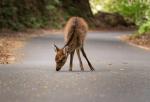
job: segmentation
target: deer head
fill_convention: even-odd
[[[56,66],[56,71],[59,71],[63,66],[66,62],[68,55],[68,54],[65,50],[65,48],[59,49],[61,48],[59,48],[54,44],[56,54],[55,58]]]

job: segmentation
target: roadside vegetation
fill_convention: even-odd
[[[150,0],[104,0],[106,1],[100,0],[91,0],[92,8],[95,13],[99,11],[99,10],[107,12],[115,13],[116,12],[124,16],[125,20],[129,21],[134,22],[137,27],[137,32],[128,37],[126,37],[126,40],[136,44],[145,46],[150,48]]]

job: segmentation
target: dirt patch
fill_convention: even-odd
[[[23,52],[18,51],[18,49],[22,48],[25,44],[25,43],[27,40],[28,39],[39,36],[42,36],[50,34],[61,34],[59,33],[63,31],[57,30],[41,29],[28,29],[28,30],[20,32],[16,32],[7,30],[1,30],[0,33],[0,64],[10,64],[15,63],[15,62],[20,60],[21,58],[22,60],[23,54],[24,56]]]
[[[3,35],[3,37],[1,34],[0,39],[0,64],[7,64],[14,63],[16,60],[18,55],[19,58],[20,55],[15,53],[17,49],[21,48],[22,46],[23,48],[24,42],[23,38],[15,36],[15,37]]]
[[[150,50],[150,34],[146,34],[138,36],[136,35],[126,35],[119,37],[124,41],[129,42],[131,44],[139,47],[147,50]]]

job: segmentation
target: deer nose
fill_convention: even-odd
[[[58,71],[62,68],[57,67],[56,70],[57,71]]]

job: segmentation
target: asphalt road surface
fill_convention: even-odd
[[[56,35],[48,35],[41,37],[37,37],[29,40],[26,45],[21,51],[23,52],[25,56],[22,60],[15,64],[7,65],[0,65],[0,102],[150,102],[150,51],[131,46],[128,44],[116,38],[118,36],[131,33],[132,32],[92,32],[88,33],[87,40],[85,44],[85,50],[89,58],[95,69],[95,72],[91,72],[84,58],[82,57],[84,65],[85,73],[80,71],[79,63],[75,54],[74,66],[73,67],[73,72],[69,72],[69,58],[65,65],[60,72],[55,72],[55,64],[54,59],[55,53],[52,45],[54,41],[59,47],[63,47],[63,36],[58,34]]]

